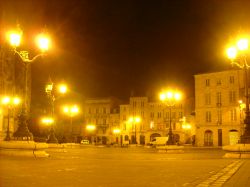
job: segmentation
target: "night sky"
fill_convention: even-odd
[[[194,95],[194,74],[221,70],[230,68],[230,65],[224,54],[225,45],[240,32],[248,32],[250,27],[250,1],[234,0],[199,0],[195,1],[175,0],[150,0],[84,0],[36,1],[18,0],[14,1],[8,0],[1,0],[0,5],[2,28],[13,27],[18,19],[28,42],[33,33],[41,31],[46,25],[46,30],[50,33],[53,39],[53,47],[46,58],[32,65],[33,79],[33,94],[38,95],[44,91],[43,86],[50,75],[54,81],[66,80],[71,86],[73,91],[87,97],[100,97],[113,96],[127,100],[132,92],[137,96],[156,95],[163,87],[170,86],[182,89],[189,96]],[[25,43],[23,48],[28,47],[32,50],[31,54],[36,54],[32,47]]]

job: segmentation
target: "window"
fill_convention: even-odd
[[[150,114],[151,118],[154,118],[154,113],[152,111]]]
[[[231,121],[236,121],[237,120],[236,109],[232,109],[231,112]]]
[[[141,106],[143,109],[144,105],[144,101],[141,102]]]
[[[91,108],[89,108],[89,114],[91,114]]]
[[[183,113],[181,112],[179,112],[179,118],[182,118],[183,117]]]
[[[133,102],[133,106],[135,109],[136,105],[136,101]]]
[[[103,119],[103,124],[106,124],[106,119]]]
[[[123,120],[126,120],[126,115],[123,115]]]
[[[106,108],[103,108],[103,113],[106,114]],[[124,108],[124,112],[126,109],[127,108]]]
[[[126,130],[126,122],[123,126],[123,130]]]
[[[206,84],[205,82],[206,86],[210,86],[210,79],[206,79]]]
[[[158,118],[161,118],[161,112],[158,112]]]
[[[229,79],[230,84],[234,84],[234,76],[230,76]]]
[[[221,84],[221,80],[219,78],[217,81],[217,85],[220,86]]]
[[[211,113],[212,112],[208,111],[206,113],[206,122],[211,122]]]
[[[205,94],[205,103],[206,105],[210,105],[211,103],[211,95],[212,94],[209,93]]]
[[[169,119],[170,117],[169,112],[166,112],[166,119]]]
[[[143,118],[144,116],[144,112],[142,110],[141,115]]]
[[[218,124],[222,124],[222,111],[220,110],[218,110]]]
[[[236,92],[234,91],[230,91],[229,94],[229,102],[231,103],[235,103],[236,101]]]
[[[99,113],[99,109],[97,107],[96,109],[96,113],[98,114]]]
[[[151,121],[150,124],[150,129],[154,129],[154,121]]]
[[[217,92],[216,95],[216,102],[217,106],[221,106],[221,92]]]

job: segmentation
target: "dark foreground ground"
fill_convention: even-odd
[[[219,149],[197,149],[199,148],[185,149],[184,154],[173,154],[159,153],[154,149],[141,147],[119,148],[84,146],[77,148],[67,149],[67,153],[54,152],[50,152],[51,157],[38,159],[32,158],[8,157],[0,157],[0,187],[21,187],[25,186],[46,187],[56,186],[61,187],[68,187],[73,186],[78,187],[128,187],[139,186],[141,187],[168,186],[235,186],[239,187],[250,186],[250,160],[223,159],[224,152]]]

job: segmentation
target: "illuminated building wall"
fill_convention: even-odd
[[[237,141],[242,133],[242,128],[243,126],[242,121],[244,116],[244,112],[240,109],[238,101],[242,98],[244,100],[243,90],[244,86],[242,70],[230,70],[226,71],[210,73],[195,75],[195,94],[196,138],[196,146],[220,146],[224,145],[233,144]]]
[[[120,105],[120,123],[122,131],[123,140],[127,141],[127,140],[131,143],[135,135],[135,125],[136,127],[136,135],[137,143],[143,145],[148,143],[156,136],[167,136],[168,131],[169,127],[169,108],[165,105],[159,101],[160,102],[150,102],[147,97],[130,97],[129,104],[125,105]],[[173,133],[180,137],[180,141],[184,142],[183,137],[183,132],[181,128],[181,124],[180,120],[184,114],[184,109],[183,104],[178,104],[172,108],[172,121]],[[130,117],[141,117],[141,122],[136,124],[129,122]]]

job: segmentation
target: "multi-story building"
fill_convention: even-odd
[[[119,127],[119,102],[117,99],[113,98],[99,98],[97,99],[87,99],[85,102],[84,108],[83,112],[85,121],[83,130],[84,128],[83,136],[85,136],[91,139],[91,141],[94,141],[99,144],[110,144],[114,142],[112,141],[115,141],[113,137],[113,129],[117,127]],[[88,132],[85,127],[88,125],[94,125],[96,128],[94,132]]]
[[[24,72],[22,63],[18,62],[10,48],[5,45],[0,45],[0,99],[4,96],[14,97],[15,96],[21,97],[23,96],[24,88],[24,78],[23,74]],[[0,140],[3,140],[6,135],[7,127],[9,122],[9,128],[11,136],[12,136],[13,132],[15,132],[17,128],[17,120],[14,119],[16,119],[19,112],[20,112],[18,107],[13,108],[11,107],[9,111],[10,112],[8,115],[8,109],[2,105],[0,103]],[[29,110],[31,88],[30,90],[31,83],[30,78],[30,70],[29,68],[28,75],[28,101],[27,105]],[[23,99],[22,97],[21,100]]]
[[[220,72],[210,73],[195,75],[195,102],[196,124],[196,146],[220,146],[237,143],[241,134],[242,134],[243,126],[242,121],[244,113],[239,106],[238,100],[244,99],[244,93],[243,95],[244,83],[243,74],[242,70],[229,70]]]
[[[160,102],[149,102],[147,97],[130,97],[129,104],[125,105],[120,105],[120,113],[121,135],[123,141],[131,143],[146,144],[156,137],[161,136],[167,136],[170,124],[170,114],[169,108],[164,103]],[[177,104],[172,107],[171,114],[171,121],[173,132],[175,136],[176,141],[183,143],[185,142],[184,135],[181,124],[182,124],[181,120],[184,114],[184,109],[183,104]],[[130,118],[140,117],[140,122],[132,121],[131,123]]]

